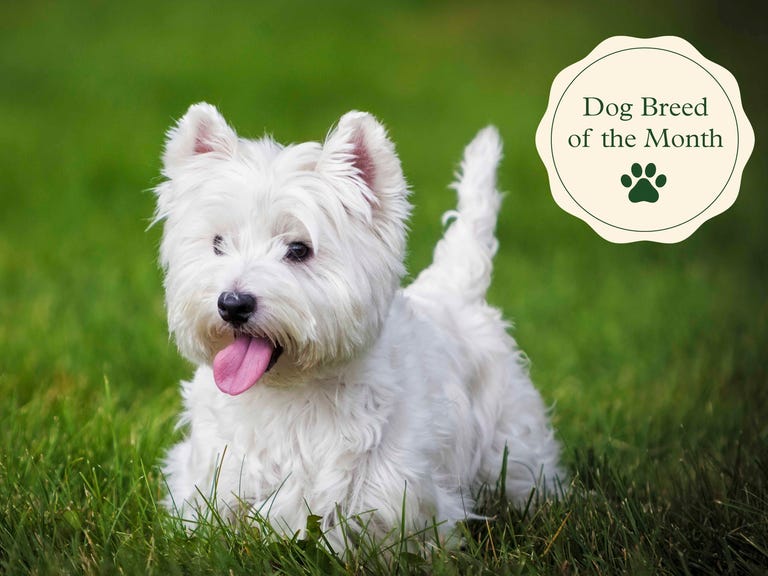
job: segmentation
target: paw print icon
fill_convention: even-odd
[[[643,202],[655,203],[659,198],[659,194],[658,189],[662,188],[667,182],[667,177],[663,174],[656,175],[657,169],[655,163],[649,163],[644,168],[638,163],[633,163],[631,167],[631,175],[625,174],[621,176],[621,183],[626,188],[630,188],[628,197],[630,201],[634,203]]]

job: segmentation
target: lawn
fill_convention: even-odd
[[[502,2],[282,3],[139,2],[2,3],[0,13],[0,423],[0,573],[213,573],[466,574],[765,573],[768,569],[768,243],[768,174],[760,143],[766,125],[764,61],[768,47],[760,17],[716,2]],[[533,379],[551,405],[572,483],[568,496],[525,515],[497,500],[489,506],[490,521],[467,523],[464,549],[417,556],[366,549],[347,559],[328,555],[313,541],[279,541],[261,537],[268,527],[237,531],[214,522],[189,535],[157,505],[165,486],[156,464],[180,433],[173,428],[180,404],[177,381],[192,374],[167,337],[157,250],[160,228],[149,228],[164,132],[190,103],[213,102],[245,136],[273,133],[281,142],[321,139],[339,115],[352,108],[373,111],[389,128],[414,191],[408,268],[412,276],[427,265],[441,230],[440,215],[455,203],[448,185],[464,144],[486,123],[496,123],[506,143],[500,185],[508,191],[499,224],[500,247],[490,299],[515,322],[514,335],[531,359]],[[736,204],[680,244],[610,244],[554,204],[533,140],[554,76],[608,36],[680,35],[736,76],[757,141]]]

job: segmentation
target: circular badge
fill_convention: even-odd
[[[739,87],[731,73],[706,59],[691,44],[677,37],[644,38],[614,37],[602,42],[584,59],[563,70],[553,82],[548,108],[536,132],[537,149],[547,169],[553,197],[561,208],[588,223],[602,238],[619,243],[647,240],[666,243],[679,242],[691,235],[702,223],[730,207],[736,199],[743,170],[754,144],[754,134],[741,105]]]

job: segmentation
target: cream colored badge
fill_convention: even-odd
[[[536,132],[537,149],[549,173],[551,191],[559,207],[588,223],[602,238],[619,243],[645,240],[668,243],[683,241],[708,219],[730,208],[737,197],[743,170],[754,146],[754,133],[742,107],[737,82],[726,69],[706,59],[689,42],[677,37],[640,38],[612,37],[599,44],[587,57],[563,70],[554,80],[547,110]]]

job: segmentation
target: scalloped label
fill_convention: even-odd
[[[675,36],[646,39],[616,36],[603,41],[587,57],[563,70],[554,80],[547,109],[536,133],[537,149],[547,169],[553,198],[563,210],[581,219],[605,239],[618,244],[645,240],[672,244],[686,239],[707,220],[728,209],[736,200],[743,170],[754,146],[754,133],[742,107],[737,81],[728,70],[704,58],[689,42]]]

